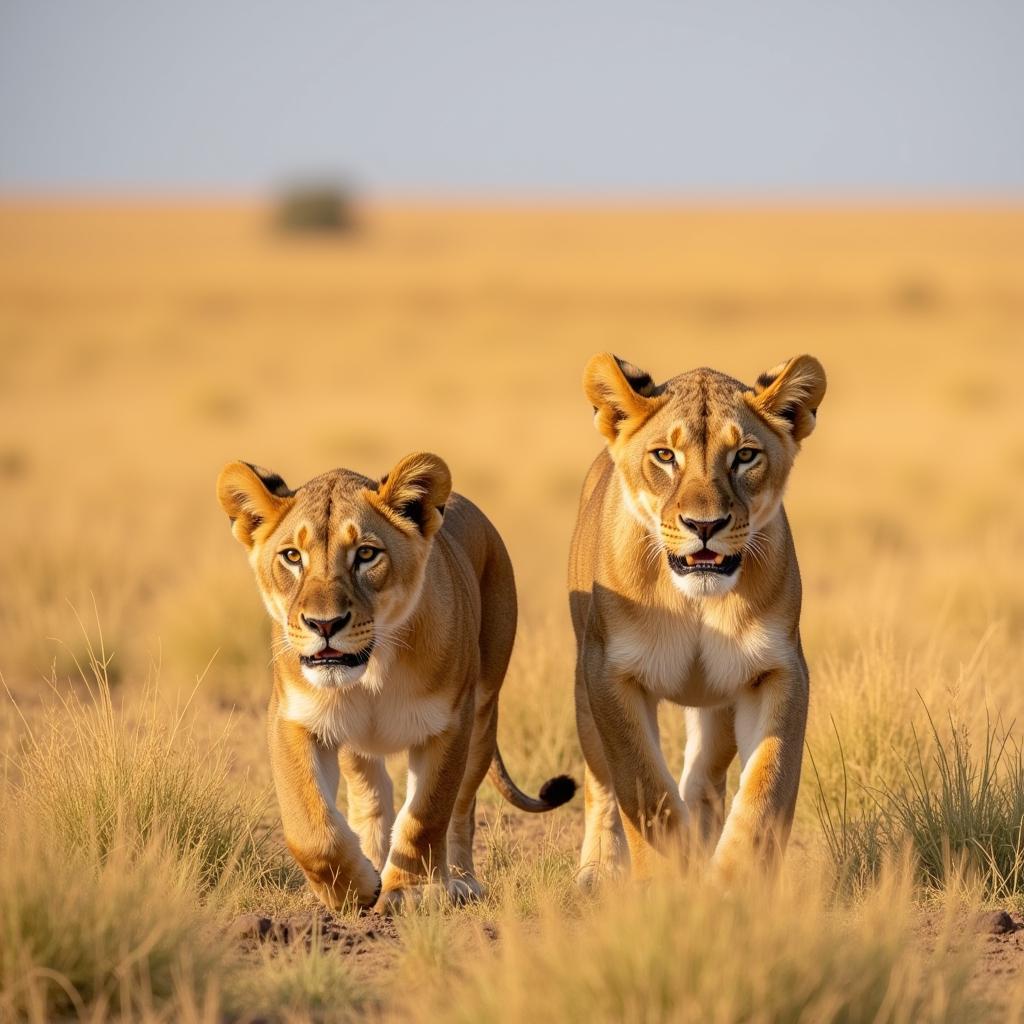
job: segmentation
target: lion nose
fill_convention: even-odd
[[[301,616],[303,623],[312,631],[318,634],[328,641],[332,635],[345,627],[351,618],[351,612],[347,612],[343,615],[328,619],[321,619],[311,618],[304,615]]]
[[[710,538],[726,527],[731,520],[731,514],[723,518],[711,520],[696,520],[680,516],[681,523],[693,532],[706,544]]]

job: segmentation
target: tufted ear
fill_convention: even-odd
[[[401,520],[415,526],[423,536],[429,538],[440,528],[445,505],[451,493],[451,475],[446,463],[438,456],[428,453],[414,453],[403,458],[381,481],[377,494],[379,503]]]
[[[811,434],[815,426],[817,410],[826,390],[826,377],[823,367],[817,359],[807,354],[793,358],[760,375],[750,399],[751,405],[769,419],[786,421],[783,425],[798,443]]]
[[[656,400],[664,390],[657,386],[648,373],[610,353],[603,353],[593,357],[586,366],[583,379],[584,390],[595,411],[595,426],[609,443],[614,442],[625,426],[634,429],[642,424],[661,404]]]
[[[236,461],[224,466],[217,480],[217,497],[230,519],[233,536],[249,549],[255,542],[254,534],[263,526],[276,524],[287,510],[294,492],[290,490],[280,476],[262,468],[242,461]]]

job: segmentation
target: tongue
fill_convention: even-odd
[[[715,553],[707,549],[705,549],[696,553],[692,556],[695,561],[705,561],[710,562],[714,561],[716,557]]]

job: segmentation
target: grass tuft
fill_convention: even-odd
[[[153,685],[130,710],[114,703],[109,676],[110,661],[100,641],[98,650],[87,638],[88,665],[80,667],[85,696],[52,687],[57,702],[34,728],[28,728],[15,767],[15,797],[58,847],[68,850],[91,849],[100,863],[122,844],[140,852],[157,839],[192,869],[201,895],[229,883],[243,889],[276,882],[283,863],[263,822],[268,802],[232,783],[224,734],[209,744],[198,744],[188,719],[188,703],[168,716]]]
[[[875,806],[857,815],[849,815],[847,801],[831,804],[819,782],[818,810],[826,844],[843,880],[861,888],[877,876],[884,859],[903,849],[912,855],[919,883],[928,889],[966,891],[988,901],[1024,898],[1024,751],[1011,732],[987,714],[979,742],[975,743],[966,727],[949,713],[947,730],[941,730],[925,704],[928,732],[923,738],[914,727],[912,753],[904,759],[902,775],[893,780],[882,780],[871,792]],[[846,760],[837,732],[840,761]]]
[[[347,961],[335,950],[325,949],[315,927],[310,947],[300,944],[274,954],[265,953],[257,965],[236,971],[226,1001],[242,1019],[278,1022],[304,1021],[313,1024],[342,1024],[365,1017],[372,1004],[370,992],[355,976]]]
[[[108,1013],[129,1016],[143,1015],[171,1001],[181,988],[198,993],[209,985],[223,958],[216,934],[217,918],[211,907],[196,900],[196,862],[182,859],[178,852],[155,839],[139,850],[130,842],[112,842],[102,857],[94,843],[75,850],[52,840],[46,824],[15,810],[0,843],[0,1019],[50,1020],[73,1011],[103,1019]]]
[[[133,710],[114,705],[108,673],[109,661],[101,640],[96,648],[87,639],[88,665],[82,672],[83,693],[53,691],[55,703],[30,726],[25,719],[21,748],[8,762],[0,831],[0,1013],[39,1021],[72,1011],[101,1019],[111,1014],[143,1018],[157,1016],[184,993],[195,1006],[206,1005],[206,992],[223,957],[218,932],[230,910],[274,890],[287,876],[282,858],[263,821],[265,801],[233,785],[223,739],[207,746],[196,741],[184,707],[168,717],[152,686]]]

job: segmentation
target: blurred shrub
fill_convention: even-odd
[[[284,189],[277,202],[275,223],[278,230],[290,234],[315,234],[350,233],[357,228],[356,201],[352,189],[348,186],[324,182],[297,183]]]

